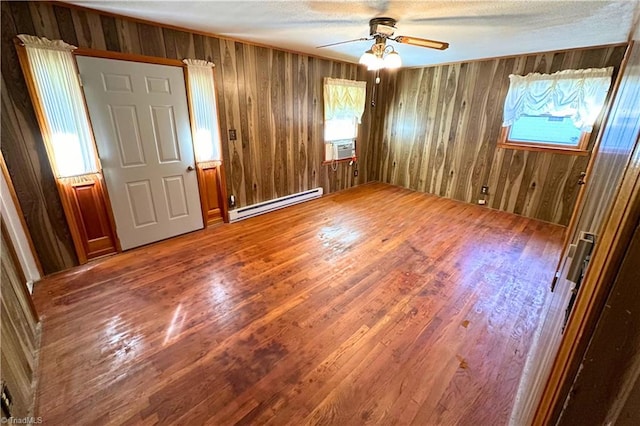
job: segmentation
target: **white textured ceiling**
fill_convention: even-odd
[[[640,1],[634,0],[602,1],[598,0],[580,1],[559,0],[551,1],[413,1],[391,0],[353,1],[258,1],[69,1],[69,2],[100,10],[286,49],[355,63],[372,42],[362,41],[320,49],[315,46],[369,36],[368,22],[372,17],[386,16],[398,19],[396,35],[406,35],[449,42],[449,50],[439,51],[390,42],[402,56],[404,66],[422,66],[500,56],[625,42],[633,30],[640,10]]]

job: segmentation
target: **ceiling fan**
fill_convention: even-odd
[[[449,47],[449,43],[409,36],[394,36],[396,29],[395,25],[397,21],[395,19],[387,17],[377,17],[370,20],[369,24],[370,30],[370,36],[317,46],[317,48],[322,48],[359,41],[376,40],[371,49],[365,52],[360,59],[360,63],[366,65],[369,70],[378,70],[382,68],[397,68],[401,66],[401,62],[400,57],[393,47],[385,44],[388,39],[398,43],[440,50],[444,50]]]
[[[377,42],[388,40],[392,40],[400,43],[429,48],[444,50],[449,47],[449,43],[438,41],[408,36],[400,36],[392,37],[396,29],[395,25],[397,21],[395,19],[387,17],[372,18],[369,23],[370,29],[370,36],[327,44],[316,47],[321,48],[359,41],[364,41],[376,39]]]

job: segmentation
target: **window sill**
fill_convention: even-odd
[[[351,162],[351,161],[355,162],[357,161],[357,157],[351,157],[349,158],[337,160],[325,160],[320,164],[325,165],[330,165],[333,163],[338,163]]]
[[[589,155],[589,151],[583,149],[577,148],[567,147],[549,146],[533,144],[519,143],[509,143],[499,142],[497,145],[498,148],[530,151],[545,152],[569,155],[585,156]]]

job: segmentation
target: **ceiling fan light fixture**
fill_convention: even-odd
[[[381,69],[396,69],[401,67],[402,61],[399,54],[394,50],[392,46],[385,45],[384,39],[382,42],[378,42],[375,44],[361,56],[359,63],[365,65],[369,71],[377,71]]]
[[[401,67],[402,63],[401,57],[400,56],[397,52],[393,51],[391,51],[385,56],[383,60],[384,64],[384,68],[389,69],[397,69]]]
[[[366,50],[360,58],[359,63],[364,65],[368,67],[376,60],[376,56],[374,54],[372,50]]]
[[[371,62],[368,66],[367,69],[370,71],[376,71],[385,68],[385,62],[383,58],[382,57],[374,56],[373,60]]]

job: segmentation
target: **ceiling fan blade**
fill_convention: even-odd
[[[361,37],[363,38],[360,38],[349,40],[332,43],[319,46],[316,46],[316,48],[323,48],[338,45],[343,44],[360,41],[372,40],[372,38],[365,37]]]
[[[517,22],[521,22],[518,20],[524,20],[539,19],[542,15],[539,13],[515,13],[513,14],[499,14],[477,15],[468,16],[456,15],[434,17],[414,18],[407,19],[404,21],[413,24],[444,24],[449,25],[459,23],[470,24],[499,24],[513,20]]]
[[[416,46],[429,48],[441,50],[445,50],[449,47],[449,43],[438,41],[408,36],[398,36],[391,39],[399,43],[407,44]]]

